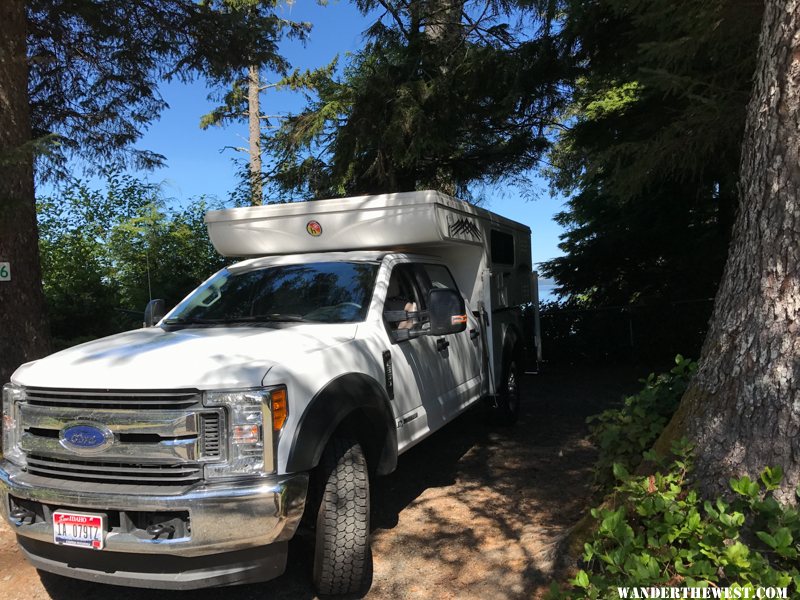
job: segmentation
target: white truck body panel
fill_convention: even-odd
[[[322,328],[309,324],[299,324],[287,330],[252,327],[191,329],[167,332],[159,328],[146,328],[130,331],[82,344],[51,355],[47,360],[29,363],[19,368],[12,379],[15,383],[39,387],[81,389],[137,389],[145,379],[151,389],[194,388],[207,390],[260,387],[269,369],[278,362],[306,361],[316,353],[351,341],[354,337],[358,326],[354,324],[335,324]]]

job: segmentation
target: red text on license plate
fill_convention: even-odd
[[[55,511],[53,515],[53,528],[54,540],[56,544],[88,548],[99,550],[103,549],[106,530],[106,516],[102,515]]]

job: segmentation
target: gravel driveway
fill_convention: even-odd
[[[554,546],[581,515],[589,499],[594,451],[586,438],[585,417],[595,413],[633,389],[641,373],[628,369],[582,369],[547,372],[526,378],[522,418],[514,428],[504,429],[487,426],[484,412],[473,409],[401,457],[396,473],[374,480],[372,492],[374,576],[368,599],[534,599],[550,586]],[[299,538],[291,543],[287,574],[266,584],[181,593],[103,586],[37,573],[19,554],[12,533],[5,524],[0,524],[0,599],[115,600],[201,600],[310,599],[316,597],[309,583],[308,543]]]

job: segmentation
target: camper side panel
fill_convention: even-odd
[[[525,339],[522,306],[533,301],[531,285],[531,245],[530,232],[509,227],[499,223],[491,223],[488,233],[488,247],[490,276],[491,320],[492,348],[491,355],[493,359],[492,370],[494,377],[496,391],[500,390],[505,374],[504,370],[515,348],[524,348],[530,345]]]

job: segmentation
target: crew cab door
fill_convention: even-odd
[[[391,342],[390,351],[392,361],[394,401],[398,415],[398,442],[402,446],[442,426],[481,394],[481,340],[469,332],[478,330],[477,324],[469,320],[467,329],[459,333],[442,336],[430,336],[426,313],[428,292],[434,287],[457,289],[450,273],[443,265],[415,263],[395,263],[391,273],[383,311],[385,324]]]
[[[448,371],[449,381],[444,400],[445,416],[449,418],[462,410],[480,396],[482,384],[481,370],[483,365],[480,327],[474,316],[467,310],[467,326],[464,331],[444,336],[428,336],[438,353],[441,368]],[[458,290],[457,285],[447,267],[441,264],[423,263],[418,266],[423,298],[427,299],[429,290],[439,288]]]
[[[424,319],[420,314],[425,305],[421,287],[418,267],[412,263],[396,263],[392,268],[383,308],[383,318],[390,345],[393,400],[398,420],[398,441],[401,447],[423,436],[429,431],[437,429],[445,422],[445,404],[448,390],[453,386],[452,374],[442,366],[438,350],[424,330]]]

